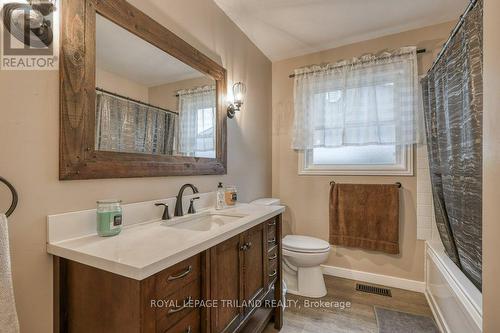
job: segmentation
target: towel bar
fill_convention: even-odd
[[[402,188],[402,184],[400,182],[397,182],[393,185],[395,185],[399,188]],[[330,187],[331,186],[335,184],[335,181],[331,181],[330,183]]]
[[[10,207],[5,214],[8,217],[13,213],[17,206],[18,200],[18,195],[16,190],[13,185],[4,178],[2,177],[0,177],[0,182],[3,182],[10,190],[12,194],[12,203]]]

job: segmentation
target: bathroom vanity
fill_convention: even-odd
[[[47,251],[54,256],[54,324],[56,332],[167,332],[171,333],[218,332],[261,332],[271,319],[279,330],[282,324],[281,228],[282,206],[239,205],[219,211],[213,210],[215,194],[203,195],[197,205],[206,209],[179,218],[192,196],[183,196],[181,189],[177,202],[172,198],[123,206],[123,229],[117,236],[105,238],[96,235],[95,210],[49,216]],[[124,0],[78,0],[62,2],[61,9],[61,25],[72,27],[61,31],[60,56],[60,141],[59,176],[61,180],[170,176],[222,175],[227,173],[227,73],[224,67]],[[174,212],[175,218],[163,222],[160,216],[165,205],[164,219]],[[207,198],[212,198],[209,205],[201,203]],[[175,212],[167,210],[175,206]]]
[[[72,233],[81,232],[91,227],[91,222],[86,219],[92,215],[92,211],[79,212],[48,217],[49,233],[48,252],[54,255],[55,325],[58,332],[234,332],[261,332],[272,319],[277,330],[282,327],[281,220],[282,206],[264,206],[240,204],[233,208],[220,211],[208,209],[199,213],[164,221],[153,221],[138,223],[127,222],[121,234],[115,237],[103,238],[94,234],[78,237],[67,232],[71,226]],[[123,206],[127,217],[127,210],[141,211],[141,207],[151,206],[151,202]]]

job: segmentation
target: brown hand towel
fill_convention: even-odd
[[[330,243],[336,245],[359,248],[395,254],[399,254],[399,189],[397,185],[391,184],[387,185],[341,184],[332,184],[330,191]]]

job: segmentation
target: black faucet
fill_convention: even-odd
[[[184,190],[188,187],[189,187],[192,189],[193,193],[199,193],[197,187],[191,184],[184,184],[180,189],[178,194],[177,196],[174,214],[174,216],[183,216],[183,211],[182,198]]]

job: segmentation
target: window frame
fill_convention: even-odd
[[[397,149],[401,155],[401,163],[399,164],[384,165],[378,164],[359,164],[348,165],[346,164],[320,165],[308,164],[312,159],[312,150],[300,151],[298,153],[298,175],[328,175],[351,176],[414,176],[414,144]]]

